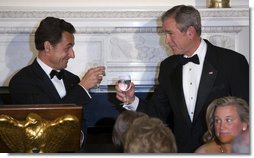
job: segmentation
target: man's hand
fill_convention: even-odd
[[[95,86],[95,85],[100,84],[103,78],[104,75],[105,77],[105,67],[103,66],[97,66],[99,67],[95,67],[88,70],[81,80],[79,84],[84,87],[84,88],[88,90],[89,89]]]
[[[127,91],[122,91],[119,87],[117,82],[115,86],[116,94],[116,98],[120,101],[125,103],[130,104],[134,101],[135,97],[135,86],[133,82],[132,81],[130,89]]]

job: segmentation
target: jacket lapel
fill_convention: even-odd
[[[64,79],[63,77],[64,85],[67,93],[73,86],[74,86],[74,84],[73,80],[71,80],[68,74],[67,72],[66,74],[66,70],[62,71],[64,72]]]
[[[182,82],[182,66],[180,63],[176,68],[174,72],[170,75],[171,79],[172,90],[174,90],[174,101],[176,101],[172,104],[178,106],[180,114],[176,114],[178,115],[182,115],[182,116],[186,121],[188,125],[191,125],[191,120],[190,120],[184,96]]]
[[[201,77],[198,91],[196,103],[194,116],[193,121],[193,122],[197,119],[199,114],[202,109],[202,107],[206,104],[207,98],[209,95],[214,85],[215,80],[217,76],[218,71],[214,67],[210,62],[211,58],[212,58],[211,53],[212,55],[212,51],[207,51],[206,57],[204,63]],[[212,50],[210,49],[208,48],[208,50]]]
[[[61,99],[56,89],[51,81],[47,75],[44,71],[40,66],[36,60],[34,60],[34,62],[32,64],[32,68],[34,72],[35,75],[37,75],[37,77],[39,81],[38,80],[38,85],[42,91],[43,90],[46,93],[44,94],[48,94],[49,98],[55,99],[55,100],[59,101]]]

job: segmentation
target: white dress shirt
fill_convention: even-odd
[[[198,48],[194,53],[192,56],[193,56],[196,54],[198,55],[200,64],[196,64],[192,62],[190,62],[184,65],[183,68],[182,74],[183,76],[182,81],[185,100],[187,107],[190,119],[193,120],[194,113],[196,102],[198,89],[199,87],[200,80],[203,67],[204,60],[207,48],[207,46],[203,39],[201,42],[201,43]],[[186,57],[188,56],[183,56]]]
[[[66,89],[62,78],[60,81],[55,75],[51,80],[50,73],[53,69],[44,63],[38,58],[37,57],[37,61],[44,71],[45,71],[49,78],[52,82],[56,89],[60,97],[63,98],[66,94]]]
[[[36,59],[38,63],[48,76],[49,78],[52,82],[56,89],[60,97],[63,98],[66,94],[66,89],[64,84],[63,79],[60,80],[55,76],[51,79],[50,74],[53,69],[44,63],[37,57]],[[85,88],[80,84],[79,84],[86,92],[89,97],[92,98],[90,94],[86,88]]]

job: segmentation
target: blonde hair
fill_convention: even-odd
[[[126,133],[125,137],[124,148],[124,152],[131,153],[173,153],[177,152],[177,149],[174,135],[173,134],[169,127],[166,126],[162,121],[157,118],[148,118],[142,117],[134,120],[134,121]]]
[[[145,113],[133,111],[124,111],[118,116],[114,125],[112,136],[112,139],[113,143],[118,150],[123,151],[123,146],[124,136],[129,127],[135,119],[140,117],[144,117],[148,118],[148,114],[147,116]]]
[[[231,96],[226,96],[228,97],[224,97],[216,99],[208,106],[206,116],[206,121],[208,128],[207,132],[204,134],[203,138],[204,142],[207,142],[215,139],[214,118],[214,113],[217,107],[232,105],[236,106],[237,112],[242,122],[249,124],[249,108],[248,103],[244,100],[243,99]]]

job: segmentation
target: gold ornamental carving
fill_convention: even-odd
[[[24,153],[32,153],[36,152],[43,153],[48,153],[57,152],[60,147],[62,146],[65,141],[75,130],[79,125],[79,121],[77,117],[72,115],[65,115],[56,119],[52,121],[48,121],[41,118],[42,117],[35,113],[31,113],[27,115],[27,116],[25,121],[20,121],[13,118],[7,115],[0,115],[0,135],[2,139],[6,144],[13,152]]]
[[[230,8],[230,0],[209,0],[209,3],[208,8]]]

